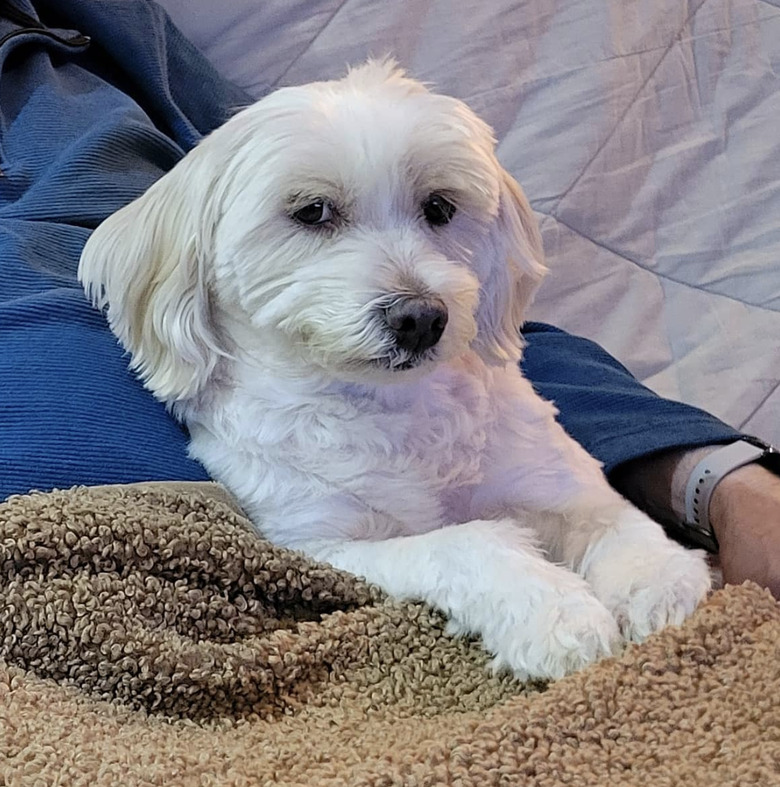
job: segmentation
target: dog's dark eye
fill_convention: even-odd
[[[426,221],[433,226],[440,226],[448,224],[452,219],[456,211],[456,206],[440,194],[433,193],[422,204],[423,213]]]
[[[334,219],[335,213],[333,206],[328,202],[322,199],[318,199],[296,211],[292,214],[293,218],[305,225],[314,226],[322,225],[330,222]]]

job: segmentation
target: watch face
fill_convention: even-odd
[[[772,445],[759,438],[752,436],[743,436],[740,440],[763,450],[764,454],[755,461],[773,471],[774,472],[780,472],[780,451]]]
[[[767,446],[764,455],[756,461],[762,466],[765,467],[774,473],[780,476],[780,453],[773,446]]]

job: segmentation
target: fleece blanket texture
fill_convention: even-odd
[[[717,591],[684,626],[666,630],[617,657],[551,685],[521,685],[509,677],[490,675],[480,642],[448,638],[441,616],[419,604],[392,602],[362,581],[264,542],[215,485],[162,485],[84,489],[13,497],[0,506],[0,779],[6,785],[271,785],[722,785],[776,785],[780,768],[780,609],[768,593],[749,585]]]

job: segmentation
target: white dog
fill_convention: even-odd
[[[556,424],[554,406],[539,397],[518,370],[523,312],[544,273],[540,238],[529,203],[495,157],[492,131],[461,102],[429,91],[388,62],[371,62],[338,81],[281,89],[229,119],[143,196],[102,223],[86,244],[79,277],[128,352],[147,387],[190,427],[192,454],[236,495],[264,537],[369,579],[397,598],[424,600],[449,615],[451,632],[480,635],[500,666],[522,677],[557,678],[613,652],[623,638],[639,640],[667,623],[680,623],[706,594],[711,581],[703,556],[668,541],[660,527],[610,489],[598,464]]]

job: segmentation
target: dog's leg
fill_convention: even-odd
[[[580,482],[583,486],[563,504],[553,505],[554,515],[546,518],[549,527],[539,527],[537,531],[551,555],[586,579],[596,596],[613,614],[624,637],[638,642],[668,624],[679,624],[691,614],[710,588],[711,580],[704,553],[687,549],[667,537],[662,527],[615,492],[602,474],[588,478],[586,473],[577,480],[577,472],[573,470],[571,484],[575,489]]]
[[[548,510],[538,512],[533,521],[541,544],[552,558],[567,566],[586,580],[595,595],[614,616],[624,637],[637,642],[668,624],[679,624],[692,613],[711,587],[711,578],[703,552],[687,549],[668,538],[660,525],[623,499],[602,479],[590,481],[581,494],[567,500],[563,506],[560,501],[552,501]]]
[[[487,518],[525,512],[548,556],[575,571],[587,581],[596,597],[613,613],[625,638],[640,640],[667,624],[677,624],[690,614],[711,587],[710,575],[702,552],[688,550],[667,538],[661,526],[630,504],[610,486],[598,462],[573,440],[554,419],[554,408],[531,393],[526,380],[512,378],[513,391],[500,397],[501,410],[486,473],[473,501],[472,516]]]
[[[573,534],[568,538],[570,558],[578,573],[586,579],[595,594],[615,616],[622,634],[628,639],[639,641],[668,624],[678,625],[691,614],[710,588],[711,580],[704,553],[687,549],[668,538],[660,525],[626,502],[617,509],[613,506],[588,512],[575,510],[567,514]],[[584,521],[583,513],[592,522],[602,521],[607,527],[598,527],[586,546],[580,534],[589,527]]]
[[[494,668],[509,668],[520,678],[559,678],[613,652],[621,640],[614,618],[594,596],[581,577],[546,560],[538,550],[532,532],[514,520],[474,521],[419,534],[374,541],[311,541],[296,545],[309,555],[367,579],[398,599],[423,600],[450,616],[450,634],[480,634],[487,649],[495,654]]]
[[[537,512],[529,521],[533,523],[541,545],[553,559],[568,567],[585,579],[595,595],[614,616],[624,637],[638,642],[668,624],[679,624],[691,613],[710,589],[711,577],[703,553],[685,548],[668,538],[660,525],[641,512],[612,489],[595,461],[571,440],[571,448],[554,457],[549,453],[536,481],[527,467],[522,483],[508,484],[505,475],[501,482],[505,503],[493,509],[483,507],[481,515],[510,514],[517,510]],[[516,490],[517,498],[510,502],[506,493],[507,488]],[[532,490],[532,499],[522,490]]]

